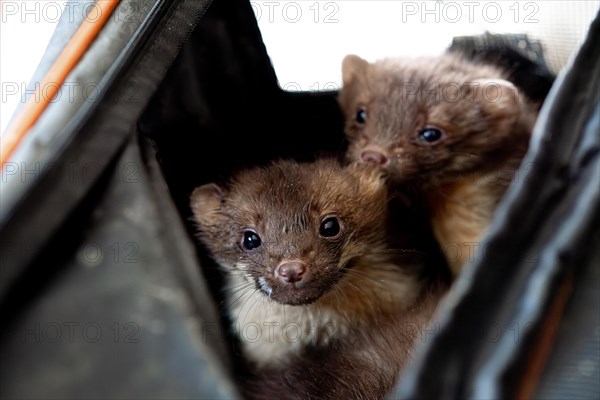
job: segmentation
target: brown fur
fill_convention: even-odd
[[[509,185],[527,148],[539,105],[530,103],[516,87],[503,79],[504,74],[493,66],[477,64],[463,60],[453,53],[437,57],[413,59],[388,59],[371,64],[353,55],[345,57],[342,68],[344,85],[338,100],[346,116],[345,128],[349,143],[348,158],[353,161],[360,160],[363,150],[373,150],[386,156],[390,161],[385,167],[390,176],[390,181],[396,184],[414,183],[423,194],[429,207],[433,230],[443,249],[461,248],[460,254],[448,255],[448,262],[455,275],[469,259],[469,249],[480,240],[490,222],[496,206]],[[430,144],[418,136],[425,128],[435,128],[443,132],[443,138]],[[360,124],[355,117],[359,109],[366,111],[366,121]]]
[[[244,354],[256,368],[256,376],[248,382],[247,396],[266,399],[281,393],[281,380],[291,380],[286,398],[301,398],[305,392],[317,395],[351,393],[368,397],[374,392],[379,398],[390,389],[407,357],[417,335],[412,328],[416,324],[422,329],[444,290],[437,290],[435,295],[422,295],[428,283],[422,278],[423,260],[411,253],[398,252],[387,245],[387,188],[379,170],[370,165],[355,163],[343,168],[330,159],[310,164],[281,161],[266,167],[243,171],[232,179],[226,187],[209,184],[196,189],[191,196],[191,207],[199,227],[199,237],[228,275],[227,306],[234,324],[242,327],[251,325],[270,326],[273,331],[256,340],[245,337],[243,328],[238,331]],[[297,260],[308,266],[301,282],[292,285],[279,282],[274,271],[279,264]],[[318,230],[324,217],[336,215],[342,229],[337,237],[322,237]],[[251,251],[244,250],[241,245],[244,229],[253,229],[262,239],[263,245]],[[294,324],[294,334],[301,332],[299,340],[287,340],[285,326]],[[410,320],[413,324],[409,333],[403,333]],[[366,372],[365,367],[374,373],[358,381]],[[327,376],[340,378],[332,381],[321,379]]]
[[[259,400],[282,399],[296,400],[319,399],[383,399],[398,381],[399,372],[410,366],[415,346],[433,338],[436,332],[436,326],[430,319],[441,297],[446,291],[446,286],[435,286],[424,294],[415,307],[401,313],[379,319],[372,329],[355,330],[343,340],[336,341],[326,348],[311,349],[301,357],[295,356],[291,357],[286,364],[278,368],[267,368],[256,371],[246,380],[243,390],[246,398]]]

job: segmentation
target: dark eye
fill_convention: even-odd
[[[244,248],[248,250],[252,250],[258,248],[261,244],[262,243],[260,238],[256,232],[248,230],[244,232],[243,245]]]
[[[430,143],[434,142],[442,138],[442,133],[439,129],[431,128],[427,128],[419,133],[419,137],[423,140]]]
[[[324,237],[333,237],[337,235],[340,231],[340,227],[338,219],[335,217],[328,217],[322,221],[320,228],[320,235]]]
[[[367,118],[366,112],[364,109],[360,108],[357,112],[355,119],[359,124],[362,124],[366,122],[366,118]]]

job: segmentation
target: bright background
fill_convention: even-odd
[[[4,131],[15,109],[19,103],[27,85],[37,67],[40,60],[43,55],[64,8],[65,1],[37,0],[18,1],[0,0],[0,132]],[[14,94],[15,86],[19,92]]]
[[[341,79],[340,62],[346,54],[353,53],[371,61],[384,57],[430,55],[439,54],[449,45],[453,36],[480,34],[486,31],[497,33],[528,33],[531,37],[545,39],[546,55],[555,71],[562,67],[587,30],[590,22],[600,7],[600,1],[404,1],[397,0],[378,1],[308,1],[275,2],[263,1],[252,2],[266,46],[277,73],[281,86],[292,90],[321,88],[329,82],[339,85]]]
[[[526,33],[545,40],[545,49],[552,68],[557,71],[564,65],[587,29],[589,22],[600,7],[600,1],[402,1],[398,0],[378,1],[338,0],[334,1],[297,0],[293,1],[251,1],[266,46],[277,73],[280,85],[289,90],[317,90],[338,88],[341,82],[340,63],[346,54],[355,53],[370,61],[390,56],[439,54],[449,44],[453,36],[478,34],[487,31],[502,33]],[[0,0],[0,132],[4,131],[49,41],[65,1],[41,0]]]

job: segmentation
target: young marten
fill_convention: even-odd
[[[372,64],[354,55],[347,56],[342,63],[343,88],[339,96],[339,101],[345,115],[345,130],[349,141],[348,158],[352,161],[360,161],[381,165],[389,174],[389,180],[395,186],[416,187],[429,211],[432,227],[453,273],[457,274],[465,263],[470,260],[490,222],[495,208],[513,179],[527,148],[539,105],[531,103],[514,85],[503,79],[504,73],[495,67],[466,61],[456,54],[447,53],[438,57],[410,59],[385,59]]]
[[[434,284],[424,267],[424,256],[419,252],[391,248],[387,240],[387,212],[388,192],[380,170],[372,165],[355,163],[343,168],[333,160],[323,159],[316,162],[302,164],[290,161],[278,161],[267,167],[259,167],[240,172],[225,185],[207,184],[195,189],[191,196],[191,209],[199,229],[198,237],[227,275],[226,306],[240,340],[243,354],[252,365],[253,376],[247,380],[244,392],[250,398],[382,398],[393,386],[402,367],[410,356],[412,345],[422,332],[446,286],[440,283]]]

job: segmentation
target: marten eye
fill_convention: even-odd
[[[443,135],[441,131],[439,129],[433,128],[427,128],[419,133],[419,137],[424,141],[431,143],[437,141],[441,139]]]
[[[332,216],[333,217],[328,217],[323,220],[320,226],[320,230],[319,232],[321,236],[326,237],[334,237],[340,233],[340,227],[339,222],[337,218]]]
[[[364,124],[366,121],[367,116],[366,114],[366,110],[362,109],[364,108],[359,108],[356,114],[356,115],[355,119],[357,123],[362,124]]]
[[[256,232],[250,230],[246,230],[244,233],[243,242],[243,247],[247,250],[252,250],[258,248],[262,243],[262,242],[259,236]]]

